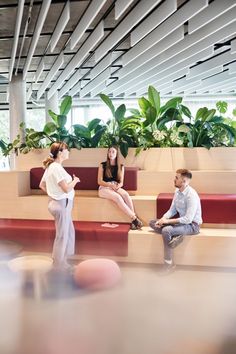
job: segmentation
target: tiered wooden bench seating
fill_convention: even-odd
[[[213,204],[214,210],[212,215],[213,208],[206,205],[207,219],[203,216],[205,223],[199,235],[186,237],[184,241],[175,251],[176,260],[177,264],[236,267],[236,238],[235,205],[233,201],[225,201],[211,200],[216,195],[230,194],[234,197],[236,171],[230,170],[209,170],[203,171],[193,171],[193,187],[200,192],[208,193],[208,199],[204,202]],[[159,170],[155,170],[161,160],[145,159],[138,165],[133,157],[129,161],[132,166],[139,166],[133,170],[129,183],[133,183],[132,187],[125,185],[126,189],[130,190],[135,207],[137,213],[146,224],[142,231],[128,231],[128,255],[111,253],[106,250],[104,255],[120,261],[152,263],[161,263],[163,258],[163,247],[161,237],[150,230],[148,226],[148,221],[158,216],[168,209],[168,205],[159,204],[156,196],[161,192],[165,191],[169,193],[174,190],[173,183],[174,170],[166,168]],[[53,223],[47,209],[48,198],[38,188],[38,184],[43,172],[42,168],[36,168],[31,171],[21,170],[0,173],[0,182],[2,186],[1,217],[5,219],[20,219],[27,224],[27,219],[35,219],[39,224],[41,219]],[[87,234],[89,227],[89,222],[97,223],[110,222],[130,222],[123,214],[111,201],[97,197],[97,161],[103,160],[96,156],[91,166],[87,167],[91,161],[88,157],[88,151],[86,151],[86,167],[84,160],[76,165],[77,160],[72,160],[75,166],[68,172],[77,174],[81,180],[77,187],[73,213],[74,222],[82,225],[81,221],[85,222],[84,226]],[[99,255],[100,247],[94,247],[95,233],[90,239],[90,250],[87,243],[84,249],[82,243],[78,246],[77,251],[81,251],[78,258],[82,259]],[[41,247],[43,243],[42,233],[46,233],[41,224],[38,233],[38,240],[41,244],[36,245]],[[51,246],[54,235],[52,225],[48,234],[50,242],[47,246]],[[219,209],[224,209],[224,215],[228,216],[227,220],[219,219]],[[107,229],[107,236],[114,238],[115,229]],[[173,194],[170,194],[168,202],[169,204]],[[179,164],[177,167],[186,167]],[[165,167],[170,165],[170,160]],[[222,180],[226,181],[224,186]],[[162,205],[162,212],[159,205]],[[126,166],[126,171],[130,170]]]

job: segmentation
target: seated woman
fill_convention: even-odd
[[[122,188],[123,184],[124,176],[124,166],[118,162],[118,149],[113,146],[108,149],[107,156],[107,160],[101,163],[98,170],[98,178],[99,192],[98,190],[99,197],[109,199],[115,202],[120,209],[127,215],[131,218],[131,229],[133,230],[140,229],[143,225],[134,212],[134,208],[132,200],[127,191]]]

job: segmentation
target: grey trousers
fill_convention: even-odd
[[[200,229],[199,225],[195,223],[187,224],[181,224],[167,225],[163,227],[157,227],[155,224],[157,220],[151,220],[149,224],[150,227],[156,232],[162,235],[164,247],[164,259],[170,261],[171,261],[173,256],[173,249],[168,246],[169,241],[171,241],[172,237],[180,235],[191,235],[198,234]]]
[[[54,200],[50,199],[48,206],[49,213],[51,213],[55,220],[56,235],[53,246],[52,257],[55,263],[62,263],[66,261],[67,256],[74,254],[75,248],[75,231],[73,223],[71,214],[73,206],[73,200],[68,199],[58,200]]]

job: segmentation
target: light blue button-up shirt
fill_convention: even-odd
[[[189,224],[193,222],[200,224],[202,223],[201,208],[200,198],[195,190],[191,186],[187,186],[182,193],[178,188],[175,192],[173,200],[170,209],[162,216],[169,219],[178,213],[180,217],[178,219],[180,224]]]

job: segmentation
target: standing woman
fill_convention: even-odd
[[[74,254],[75,242],[75,232],[71,214],[73,205],[74,193],[75,195],[74,189],[75,185],[81,180],[73,174],[73,179],[62,166],[62,162],[70,157],[67,144],[63,142],[56,142],[51,145],[49,157],[44,160],[43,163],[45,171],[40,183],[40,188],[48,194],[49,198],[48,210],[51,213],[55,220],[56,235],[53,246],[52,259],[53,257],[53,265],[57,268],[62,269],[68,268],[67,257]]]
[[[108,149],[107,156],[107,160],[101,163],[98,170],[98,176],[99,192],[98,190],[99,197],[109,199],[116,203],[119,208],[127,215],[131,218],[131,229],[135,230],[141,228],[143,224],[138,218],[135,213],[132,200],[127,191],[122,188],[123,184],[124,176],[124,166],[118,162],[118,148],[113,146]]]

